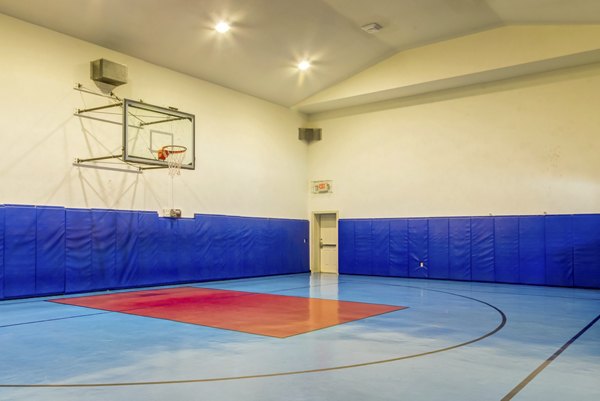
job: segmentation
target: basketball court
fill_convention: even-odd
[[[583,401],[600,401],[600,174],[600,4],[593,0],[430,0],[426,1],[348,0],[114,1],[64,0],[59,2],[0,0],[0,76],[4,81],[0,168],[0,401],[256,400]]]
[[[0,338],[4,346],[1,376],[2,399],[81,399],[82,393],[86,399],[197,399],[199,393],[208,398],[263,400],[319,398],[332,400],[389,399],[394,393],[410,399],[519,400],[562,400],[597,395],[598,345],[597,305],[600,300],[597,291],[586,290],[359,276],[299,274],[100,294],[3,302]]]

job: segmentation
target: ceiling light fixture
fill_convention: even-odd
[[[310,62],[307,60],[302,60],[297,66],[299,70],[304,71],[310,68],[311,66]]]
[[[215,26],[215,30],[220,33],[224,33],[230,30],[231,27],[230,26],[227,22],[221,21]]]

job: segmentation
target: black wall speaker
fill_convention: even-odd
[[[321,128],[299,128],[299,140],[302,140],[307,142],[316,141],[320,141],[322,138],[322,132]]]

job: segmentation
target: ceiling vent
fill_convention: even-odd
[[[380,31],[382,28],[382,26],[377,23],[370,23],[361,27],[361,29],[370,34],[376,33]]]

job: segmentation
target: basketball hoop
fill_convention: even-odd
[[[181,166],[183,161],[185,157],[185,153],[188,149],[184,146],[176,145],[168,145],[164,146],[158,150],[158,159],[161,160],[166,161],[168,165],[169,173],[170,176],[180,175]]]

